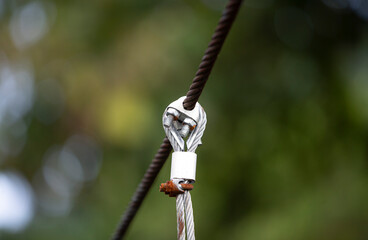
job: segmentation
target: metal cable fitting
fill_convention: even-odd
[[[223,44],[241,6],[242,0],[229,0],[217,26],[215,31],[202,59],[185,99],[183,105],[186,110],[192,110],[195,106],[202,92]],[[146,172],[141,182],[137,188],[129,205],[125,212],[121,218],[112,238],[114,240],[118,240],[123,238],[126,232],[142,203],[163,165],[171,152],[172,148],[167,138],[165,138],[155,157]]]
[[[197,155],[194,153],[196,149],[201,143],[201,139],[203,135],[207,121],[206,114],[200,103],[196,103],[195,107],[191,110],[184,109],[183,104],[185,97],[182,97],[171,103],[166,109],[163,115],[163,125],[166,135],[174,149],[172,156],[171,174],[170,179],[172,180],[160,185],[160,191],[172,197],[176,196],[177,223],[177,233],[178,240],[185,240],[186,235],[188,240],[195,240],[193,211],[191,197],[189,191],[194,187],[189,183],[194,183],[195,179]],[[184,189],[182,182],[189,184],[191,189]],[[187,136],[187,141],[184,140]]]

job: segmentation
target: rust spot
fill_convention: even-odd
[[[160,192],[164,192],[165,194],[170,196],[171,197],[175,197],[179,194],[181,194],[185,192],[177,187],[171,180],[164,183],[163,182],[160,186]],[[191,190],[193,189],[193,185],[191,184],[180,184],[184,190]]]
[[[160,192],[166,192],[164,193],[170,196],[170,197],[174,197],[181,193],[183,193],[183,191],[182,191],[176,187],[176,185],[171,181],[167,181],[167,182],[160,185]]]
[[[185,223],[182,221],[183,217],[181,213],[178,217],[179,229],[178,235],[178,239],[180,239],[180,237],[183,233],[185,227]]]
[[[186,190],[192,190],[194,188],[192,184],[180,184],[183,189]]]

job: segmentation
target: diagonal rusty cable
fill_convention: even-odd
[[[200,64],[189,90],[183,103],[185,109],[192,110],[197,102],[207,81],[219,53],[235,18],[241,6],[242,0],[229,0],[209,44]],[[171,152],[172,148],[168,139],[165,138],[158,151],[151,163],[135,192],[128,207],[123,215],[115,232],[112,238],[114,240],[119,240],[123,238],[129,226],[140,207],[144,199],[165,162]]]
[[[164,138],[163,142],[151,163],[139,185],[136,190],[127,209],[122,217],[120,222],[114,235],[112,239],[117,239],[115,240],[121,239],[125,234],[131,222],[136,214],[150,188],[169,155],[171,154],[172,147],[168,139]]]
[[[194,109],[195,105],[198,101],[199,98],[206,83],[220,51],[229,31],[230,31],[232,24],[236,17],[241,5],[242,0],[230,0],[227,5],[218,24],[205,53],[200,64],[189,90],[183,103],[185,109],[190,110]]]

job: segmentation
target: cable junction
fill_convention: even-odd
[[[193,210],[190,192],[193,188],[192,182],[195,183],[197,155],[195,151],[200,144],[202,144],[201,140],[207,123],[206,113],[200,104],[196,102],[194,109],[190,110],[185,110],[183,104],[185,97],[181,97],[169,105],[166,109],[163,115],[163,125],[166,135],[174,149],[172,156],[170,181],[160,185],[160,191],[172,197],[176,197],[177,225],[177,240],[185,240],[187,235],[187,240],[195,240]]]
[[[219,53],[235,19],[239,10],[243,0],[229,0],[224,10],[209,44],[201,61],[195,76],[183,102],[185,110],[190,110],[194,109],[203,90]],[[124,237],[129,227],[156,178],[169,155],[172,149],[171,143],[166,136],[157,152],[136,190],[126,210],[122,216],[116,229],[112,237],[112,240],[120,240]],[[181,183],[181,188],[184,185],[190,188],[187,183]],[[175,183],[172,187],[169,183],[170,187],[175,188]],[[190,146],[194,147],[195,143]]]

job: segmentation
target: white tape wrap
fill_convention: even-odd
[[[173,152],[172,156],[171,169],[171,175],[170,179],[185,179],[195,181],[196,172],[196,168],[197,154],[193,152]]]

